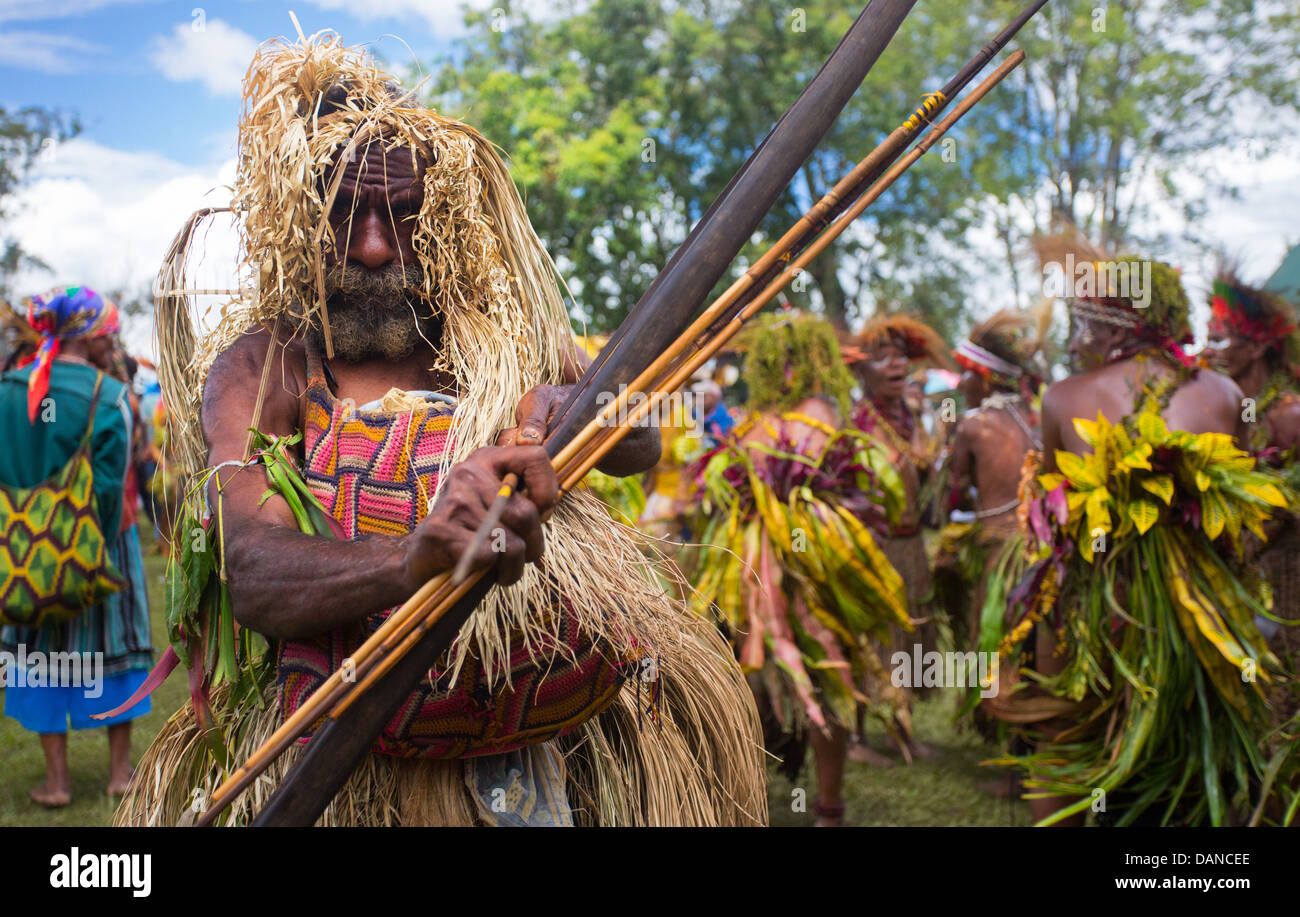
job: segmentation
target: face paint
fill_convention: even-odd
[[[874,397],[890,400],[902,399],[906,385],[909,362],[902,348],[893,342],[887,342],[877,345],[857,367],[862,381]]]

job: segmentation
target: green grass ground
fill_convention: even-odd
[[[71,732],[68,741],[73,801],[70,806],[54,811],[46,810],[31,802],[27,794],[28,789],[44,780],[44,761],[37,736],[26,731],[13,719],[1,717],[0,725],[0,826],[109,825],[115,804],[105,794],[108,766],[106,733],[102,729]],[[132,723],[132,758],[136,761],[168,717],[184,703],[188,692],[183,670],[178,670],[153,694],[153,711]],[[152,636],[156,650],[165,647],[165,629],[163,621],[163,557],[149,553],[145,558],[151,608]]]
[[[1026,802],[994,797],[980,786],[1006,777],[1007,770],[980,765],[1000,753],[998,747],[987,743],[972,729],[952,723],[955,697],[940,697],[919,702],[914,712],[914,728],[918,739],[938,753],[935,758],[906,765],[894,754],[894,767],[878,768],[850,761],[846,769],[843,794],[846,806],[845,823],[858,826],[1026,826],[1031,823]],[[813,824],[812,806],[817,794],[811,751],[802,772],[794,785],[769,766],[769,815],[772,826],[805,826]],[[869,739],[875,749],[887,748],[883,729],[867,727]],[[795,811],[796,789],[803,789],[804,811]]]
[[[941,754],[937,759],[880,769],[850,761],[845,780],[846,819],[849,824],[868,826],[1028,825],[1026,804],[995,798],[978,788],[999,773],[978,763],[998,753],[971,730],[956,728],[951,721],[952,697],[921,702],[915,714],[917,736]],[[104,793],[107,774],[107,744],[104,730],[74,731],[68,741],[73,784],[73,805],[50,812],[30,802],[26,790],[43,780],[44,766],[38,738],[22,729],[14,720],[0,717],[0,826],[109,825],[114,807]],[[811,754],[797,784],[793,785],[770,768],[769,799],[773,826],[811,825],[816,790]],[[153,696],[153,711],[134,722],[132,737],[133,761],[137,759],[168,716],[183,704],[188,693],[183,672],[177,671]],[[147,554],[145,564],[148,575],[155,647],[164,645],[162,593],[162,557]],[[804,789],[805,812],[793,809],[796,788]],[[884,748],[883,732],[869,733],[876,748]]]

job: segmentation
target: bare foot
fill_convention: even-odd
[[[912,756],[917,759],[928,760],[933,760],[941,757],[940,752],[914,739],[909,742],[909,746]]]
[[[854,742],[849,747],[847,755],[850,760],[859,763],[864,763],[877,768],[888,768],[894,766],[894,762],[888,757],[872,748],[864,743]]]
[[[38,804],[48,809],[55,809],[68,806],[71,802],[70,789],[58,788],[52,788],[47,784],[43,784],[29,790],[29,797]]]

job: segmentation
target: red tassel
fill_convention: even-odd
[[[136,705],[160,686],[177,666],[179,659],[173,648],[169,646],[166,651],[142,684],[130,698],[122,704],[110,711],[91,715],[92,719],[101,720],[115,717],[130,709]]]

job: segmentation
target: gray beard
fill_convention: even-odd
[[[442,319],[430,311],[428,305],[419,294],[423,281],[423,271],[417,263],[403,267],[396,264],[377,271],[351,266],[344,269],[337,265],[328,272],[325,279],[331,336],[335,356],[349,362],[356,362],[369,358],[380,358],[396,363],[411,356],[422,343],[437,347],[442,335]],[[318,322],[313,322],[308,329],[308,336],[320,351],[325,351],[324,331]]]

